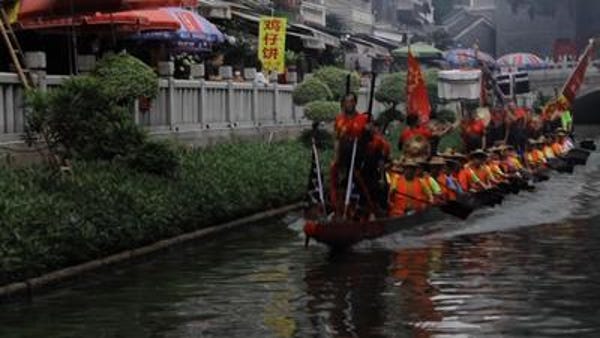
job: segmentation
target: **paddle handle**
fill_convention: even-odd
[[[347,179],[348,181],[346,191],[344,210],[344,217],[346,216],[348,207],[350,202],[352,184],[353,182],[353,176],[355,164],[356,156],[357,152],[358,138],[355,138],[354,142],[353,143],[353,147],[350,167]]]

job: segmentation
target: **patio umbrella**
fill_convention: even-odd
[[[481,62],[485,62],[488,66],[493,67],[497,64],[494,58],[488,54],[483,52],[468,48],[456,48],[458,49],[453,49],[444,53],[444,59],[450,66],[454,68],[467,67],[471,67],[475,68],[479,66]]]
[[[209,50],[212,45],[225,42],[225,35],[213,24],[201,16],[191,11],[177,7],[169,7],[152,10],[147,10],[147,12],[163,15],[168,15],[176,20],[179,24],[179,28],[175,30],[151,30],[140,32],[129,37],[130,40],[154,41],[162,41],[169,42],[175,49],[191,52]]]
[[[410,44],[410,49],[412,54],[417,58],[442,58],[442,51],[438,49],[431,45],[423,43],[416,43],[411,45]],[[392,54],[397,57],[408,58],[408,53],[409,47],[405,46],[396,49],[392,51]]]
[[[86,29],[95,33],[108,32],[115,32],[132,40],[159,41],[168,42],[176,49],[189,52],[208,51],[212,45],[224,42],[225,36],[218,30],[216,26],[201,16],[191,11],[177,7],[167,7],[165,8],[136,10],[106,13],[98,13],[86,15],[78,15],[71,17],[64,17],[28,20],[22,20],[18,21],[18,27],[25,30],[53,30],[58,31],[67,30],[73,27],[78,27],[81,31]]]
[[[503,67],[509,67],[523,70],[542,69],[547,67],[546,63],[539,57],[533,54],[529,53],[512,53],[514,54],[509,54],[502,57],[497,60],[498,66]]]

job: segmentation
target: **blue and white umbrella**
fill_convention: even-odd
[[[213,45],[225,42],[226,37],[216,26],[206,19],[198,14],[188,10],[178,7],[157,8],[155,11],[161,11],[163,15],[167,14],[179,23],[179,29],[175,30],[149,30],[137,33],[129,37],[132,40],[157,41],[162,41],[169,42],[171,46],[179,51],[194,52],[209,51]]]

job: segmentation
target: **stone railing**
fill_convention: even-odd
[[[159,81],[159,94],[150,104],[149,109],[144,110],[138,101],[132,113],[137,123],[146,128],[152,133],[173,135],[194,132],[194,137],[200,137],[204,134],[221,131],[246,134],[259,133],[265,130],[273,131],[278,129],[303,128],[311,124],[304,117],[303,108],[293,104],[292,97],[293,85],[272,84],[265,86],[247,82],[188,80],[178,80],[171,77],[161,77]],[[0,143],[7,143],[19,141],[24,128],[25,115],[24,100],[24,91],[16,74],[10,73],[0,73]],[[50,90],[69,77],[43,74],[35,77],[41,88]],[[368,90],[364,87],[359,94],[359,109],[366,110]],[[376,103],[374,111],[379,111],[383,108]]]

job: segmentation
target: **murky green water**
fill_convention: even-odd
[[[510,197],[500,209],[479,211],[466,223],[448,219],[379,240],[362,244],[350,252],[332,257],[325,248],[314,245],[304,250],[299,223],[291,216],[279,223],[257,225],[244,230],[177,248],[142,262],[102,272],[35,299],[31,302],[0,305],[0,337],[346,337],[509,336],[600,337],[600,192],[600,154],[594,154],[587,168],[578,168],[574,176],[559,176],[540,186],[538,192]]]

